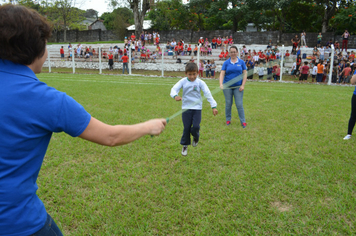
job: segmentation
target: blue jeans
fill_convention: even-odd
[[[62,232],[60,230],[50,215],[47,212],[47,218],[44,227],[34,234],[30,235],[33,236],[63,236]]]
[[[200,134],[199,134],[201,118],[201,110],[194,110],[190,109],[182,113],[182,119],[184,128],[182,137],[180,143],[182,145],[190,145],[191,143],[191,139],[190,135],[192,135],[196,141],[199,141]]]
[[[239,91],[239,88],[234,88],[232,89],[225,89],[223,90],[225,98],[225,111],[226,121],[231,121],[231,109],[233,101],[233,96],[235,100],[235,103],[238,113],[241,124],[246,122],[245,117],[243,105],[243,92],[245,91]]]
[[[129,74],[128,63],[123,63],[123,75],[125,72],[125,67],[127,70],[128,75]]]
[[[323,76],[323,74],[319,73],[318,73],[316,77],[316,81],[318,82],[322,82]]]

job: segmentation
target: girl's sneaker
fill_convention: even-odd
[[[351,139],[352,135],[348,135],[350,134],[346,135],[343,139],[343,140],[347,140]]]
[[[228,121],[227,120],[226,125],[230,125],[231,123],[232,122]]]
[[[186,156],[187,154],[187,150],[188,146],[186,145],[184,145],[182,149],[182,152],[181,152],[183,156]]]
[[[192,145],[194,147],[196,147],[198,144],[198,140],[197,142],[195,138],[193,138]]]
[[[242,123],[241,126],[242,124],[242,128],[246,128],[247,124],[248,123]]]

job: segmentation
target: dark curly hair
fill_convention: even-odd
[[[51,27],[44,17],[35,11],[22,6],[8,4],[0,7],[0,59],[10,60],[15,63],[29,65],[33,63],[35,59],[40,58],[44,55],[47,41],[51,35]]]

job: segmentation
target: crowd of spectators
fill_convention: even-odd
[[[113,69],[114,62],[122,62],[122,57],[127,56],[130,48],[132,53],[131,56],[132,63],[139,62],[154,62],[163,55],[170,56],[178,63],[182,63],[181,56],[187,56],[191,57],[187,62],[194,62],[194,57],[200,56],[201,60],[198,63],[200,77],[215,78],[215,60],[224,61],[230,57],[229,52],[229,47],[234,44],[232,36],[214,37],[210,40],[201,36],[195,44],[185,43],[183,39],[177,40],[173,39],[165,44],[162,50],[160,44],[160,36],[158,32],[153,31],[152,33],[145,31],[138,38],[132,33],[130,37],[125,37],[123,49],[117,46],[110,47],[108,50],[102,50],[101,57],[109,62],[110,69]],[[318,82],[327,81],[328,73],[332,73],[332,82],[337,83],[349,83],[351,73],[355,70],[355,51],[347,52],[347,41],[350,34],[345,30],[341,49],[338,41],[328,40],[323,46],[322,41],[322,32],[317,35],[317,43],[312,49],[307,47],[306,34],[304,31],[300,34],[300,39],[297,34],[291,39],[292,47],[291,53],[287,50],[283,52],[285,61],[292,63],[292,67],[290,73],[292,79],[306,80],[311,76],[312,82],[316,81]],[[247,67],[250,72],[248,77],[249,79],[253,79],[253,70],[257,74],[260,79],[277,79],[281,72],[279,66],[278,60],[282,58],[280,48],[269,39],[265,48],[257,50],[252,48],[248,49],[245,45],[241,48],[239,58],[245,61]],[[72,57],[73,51],[76,58],[82,58],[85,60],[91,60],[99,57],[97,49],[79,44],[73,49],[71,44],[68,45],[68,60]],[[323,76],[321,80],[316,78],[318,73],[317,64],[323,65]],[[335,55],[333,59],[334,65],[330,70],[331,50],[332,44],[335,49]],[[65,60],[64,49],[60,48],[61,60]],[[151,50],[154,45],[155,50]],[[150,46],[151,51],[147,46]]]

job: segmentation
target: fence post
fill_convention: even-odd
[[[283,68],[284,56],[284,45],[282,45],[281,55],[282,53],[281,57],[280,70],[280,81],[282,81],[283,72]]]
[[[52,47],[50,46],[47,47],[48,55],[48,61],[49,69],[49,73],[51,73],[51,67],[50,54],[50,50],[48,50]]]
[[[164,74],[164,67],[163,69],[164,61],[164,54],[162,49],[161,51],[161,57],[162,55],[161,62],[161,67],[162,73],[161,75],[163,78]],[[168,52],[167,53],[168,55]]]
[[[197,62],[198,68],[199,70],[200,56],[200,44],[198,44],[198,48],[197,57]]]
[[[131,75],[131,56],[132,58],[131,51],[131,45],[130,43],[129,50],[129,75]]]
[[[73,75],[75,72],[75,58],[74,60],[75,54],[73,47],[72,49],[72,61]]]
[[[99,74],[102,74],[102,70],[101,55],[101,49],[103,45],[102,45],[100,46],[99,47],[99,55],[98,53],[99,59]]]
[[[329,76],[328,85],[331,85],[332,75],[333,68],[334,54],[335,49],[333,44],[331,44],[331,56],[330,61]]]

